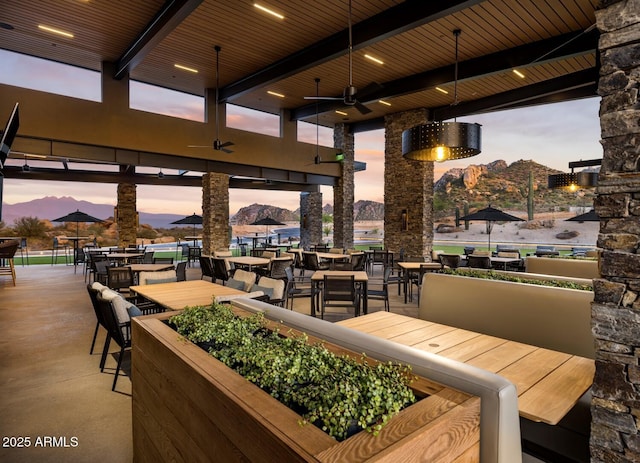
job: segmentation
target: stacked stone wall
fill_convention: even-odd
[[[130,245],[136,245],[138,222],[136,207],[137,196],[136,191],[136,185],[132,183],[119,183],[117,189],[117,218],[118,246],[123,247]]]
[[[592,326],[597,350],[596,359],[596,371],[593,388],[591,439],[591,461],[599,463],[640,462],[640,325],[640,104],[637,97],[640,86],[640,0],[603,1],[596,13],[597,26],[601,34],[599,45],[601,64],[598,91],[602,98],[600,112],[602,144],[604,151],[594,208],[601,218],[598,246],[602,251],[600,262],[601,278],[595,281],[592,309]]]
[[[341,177],[337,185],[333,188],[334,196],[333,233],[333,240],[334,246],[346,249],[353,248],[354,244],[354,190],[355,186],[354,165],[354,134],[349,132],[349,126],[343,124],[339,124],[334,127],[334,146],[338,149],[342,150],[344,157],[341,167]]]
[[[402,131],[428,122],[426,110],[416,110],[392,115],[385,117],[385,146],[384,201],[385,205],[384,222],[384,247],[397,255],[402,248],[406,257],[429,256],[433,245],[433,190],[434,168],[433,163],[405,159],[402,155]]]
[[[210,255],[215,251],[229,250],[231,235],[229,220],[229,175],[220,173],[209,172],[204,175],[202,179],[203,191],[202,203],[203,211],[203,227],[202,254]]]
[[[300,194],[300,247],[307,249],[312,245],[318,244],[322,242],[322,193],[318,192],[305,192]]]

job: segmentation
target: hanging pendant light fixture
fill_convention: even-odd
[[[476,123],[461,123],[454,120],[454,122],[447,122],[437,121],[427,124],[414,127],[403,132],[402,137],[402,153],[405,158],[414,160],[439,162],[470,157],[477,155],[481,152],[481,125]],[[455,38],[455,64],[454,87],[454,100],[453,105],[457,105],[458,51],[458,39],[461,31],[457,29],[453,31]]]
[[[586,171],[574,172],[574,168],[594,166],[601,165],[602,159],[597,159],[593,160],[569,162],[569,167],[572,171],[568,173],[552,174],[548,176],[548,188],[553,189],[565,189],[571,191],[576,191],[580,189],[596,188],[598,181],[598,172]]]

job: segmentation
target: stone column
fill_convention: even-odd
[[[229,221],[229,175],[218,173],[210,172],[203,175],[202,181],[203,189],[202,207],[203,209],[203,242],[202,254],[212,255],[213,251],[228,250],[230,245],[231,235]]]
[[[640,1],[634,0],[601,2],[602,9],[596,11],[597,26],[601,33],[599,44],[601,63],[598,92],[602,98],[600,109],[601,135],[604,152],[594,207],[601,218],[598,246],[602,251],[600,262],[601,278],[594,280],[594,301],[592,305],[592,325],[596,346],[596,370],[593,387],[591,441],[591,461],[596,463],[613,462],[619,463],[640,461],[640,184],[640,103],[637,98],[640,87]]]
[[[400,249],[404,249],[406,257],[430,256],[433,243],[433,187],[434,171],[433,162],[406,160],[402,155],[402,132],[414,126],[428,122],[426,109],[388,115],[385,119],[385,152],[384,193],[385,202],[384,229],[384,246],[398,255]]]
[[[136,185],[132,183],[119,183],[117,189],[117,218],[118,246],[123,247],[136,244],[138,221],[138,217],[136,209]]]
[[[309,249],[310,245],[322,242],[322,192],[304,192],[300,194],[300,248]]]
[[[335,247],[340,247],[346,249],[353,248],[354,243],[354,135],[349,130],[349,126],[345,124],[337,124],[334,128],[334,145],[337,149],[341,149],[344,155],[344,159],[342,163],[341,176],[337,185],[333,187],[334,197],[333,230],[333,242]]]

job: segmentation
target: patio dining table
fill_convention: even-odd
[[[410,279],[410,273],[420,272],[421,269],[425,269],[429,271],[434,271],[442,269],[442,264],[438,262],[398,262],[397,265],[403,269],[404,279],[403,278],[404,301],[405,305],[407,302],[408,290],[408,286]]]
[[[555,426],[565,416],[592,384],[595,371],[594,360],[462,329],[402,315],[382,311],[355,318],[339,321],[338,324],[366,333],[481,368],[504,377],[516,385],[518,396],[518,406],[521,417]]]
[[[234,296],[239,296],[246,295],[246,292],[214,283],[202,280],[190,280],[186,281],[163,283],[148,285],[131,286],[129,290],[169,310],[181,310],[188,306],[210,305],[215,297]]]
[[[268,266],[271,261],[270,259],[258,257],[246,256],[238,256],[236,257],[224,257],[228,262],[236,264],[241,267],[246,268],[250,271],[252,271],[253,267],[264,267]]]
[[[321,252],[317,252],[318,257],[321,259],[328,260],[330,263],[330,269],[333,270],[335,266],[335,261],[345,261],[350,259],[350,255],[339,253]]]

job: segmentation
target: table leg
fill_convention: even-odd
[[[315,318],[316,308],[316,299],[317,287],[318,283],[313,281],[311,283],[311,311],[310,315]]]
[[[367,316],[368,310],[368,300],[367,296],[368,292],[368,282],[364,281],[362,285],[363,297],[363,304],[362,302],[363,308],[363,314]]]
[[[408,290],[409,274],[409,270],[405,269],[403,273],[403,281],[404,299],[404,303],[407,304],[407,294]]]

